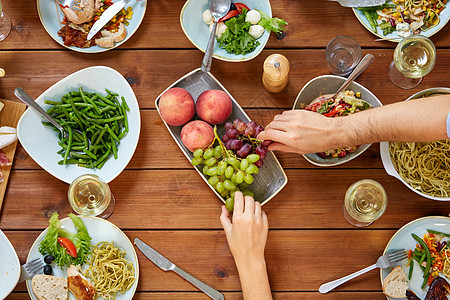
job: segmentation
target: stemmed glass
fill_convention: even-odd
[[[3,41],[9,34],[11,30],[11,22],[9,17],[4,13],[2,9],[2,5],[1,0],[0,1],[0,41]]]
[[[97,175],[91,174],[86,174],[78,177],[71,183],[68,192],[68,196],[69,202],[75,212],[81,215],[88,216],[95,216],[106,219],[112,214],[115,204],[115,199],[107,183],[103,182]]]
[[[434,67],[436,60],[436,49],[432,41],[427,37],[420,35],[411,35],[404,38],[397,46],[394,52],[394,59],[391,63],[389,69],[389,75],[393,83],[399,87],[405,89],[410,89],[419,85],[423,77],[429,73]]]

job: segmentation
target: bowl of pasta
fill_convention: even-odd
[[[388,174],[398,179],[410,189],[421,196],[434,200],[441,201],[450,201],[450,182],[448,179],[450,176],[450,139],[445,140],[428,142],[384,142],[380,143],[380,149],[382,162],[385,169]],[[450,94],[450,88],[430,88],[417,93],[408,98],[406,101],[431,96],[446,94]]]

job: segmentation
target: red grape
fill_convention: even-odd
[[[233,123],[228,121],[228,122],[225,123],[224,126],[226,130],[232,128],[233,128]]]
[[[226,143],[230,138],[225,134],[224,134],[221,140],[222,140],[223,143]]]
[[[252,146],[250,144],[246,143],[245,143],[236,151],[236,155],[242,158],[244,158],[248,156],[251,152],[252,150]]]
[[[230,144],[232,140],[228,140],[225,144],[226,149],[230,150],[231,149],[231,145]]]
[[[272,144],[273,141],[269,140],[265,140],[260,144],[267,147],[268,146],[271,144]]]
[[[255,132],[253,136],[254,137],[256,138],[259,134],[261,132],[265,129],[264,128],[262,125],[258,125],[255,129]]]
[[[242,140],[236,139],[232,139],[229,141],[230,149],[232,150],[236,150],[242,147],[243,145],[243,144]]]
[[[318,156],[322,158],[326,158],[326,156],[325,152],[321,152],[316,154],[318,155]]]
[[[237,139],[239,137],[239,133],[236,129],[232,128],[226,130],[226,135],[231,139]]]
[[[244,132],[244,136],[253,136],[255,133],[255,128],[253,127],[248,127],[248,125]]]
[[[266,157],[267,152],[267,148],[261,145],[259,146],[255,149],[255,153],[259,155],[262,160]]]
[[[257,126],[256,122],[252,121],[251,121],[247,123],[247,127],[254,128],[258,127]]]
[[[244,134],[245,131],[247,127],[247,124],[244,122],[240,120],[239,121],[236,125],[234,123],[234,126],[239,133],[240,134]]]
[[[262,159],[259,160],[254,163],[258,168],[261,168],[262,167],[264,163]]]

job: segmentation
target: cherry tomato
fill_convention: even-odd
[[[225,16],[220,19],[219,18],[219,22],[223,22],[227,20],[240,14],[241,13],[237,10],[231,10],[233,11],[229,11]]]
[[[61,247],[62,246],[64,248],[69,255],[75,258],[77,257],[77,251],[75,246],[71,240],[67,238],[62,237],[58,237],[58,239],[57,239]]]
[[[239,12],[241,14],[243,9],[246,9],[248,12],[250,9],[245,4],[241,3],[235,3],[236,8]]]

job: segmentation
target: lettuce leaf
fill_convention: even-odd
[[[270,32],[272,31],[276,33],[277,35],[285,31],[284,26],[289,24],[285,21],[285,20],[277,18],[271,18],[269,15],[259,10],[258,11],[261,15],[261,19],[258,24],[265,28],[266,30]]]
[[[90,253],[91,243],[90,245],[91,238],[84,224],[80,218],[71,213],[69,215],[77,231],[76,233],[73,233],[61,228],[61,221],[57,218],[59,217],[58,213],[54,213],[49,221],[49,227],[46,235],[39,245],[39,252],[43,255],[51,254],[55,257],[55,262],[59,267],[68,266],[71,264],[77,265],[81,265],[85,263],[87,257]],[[69,255],[63,247],[59,245],[58,240],[57,242],[58,237],[64,237],[70,239],[74,244],[77,250],[77,257],[75,258]]]

